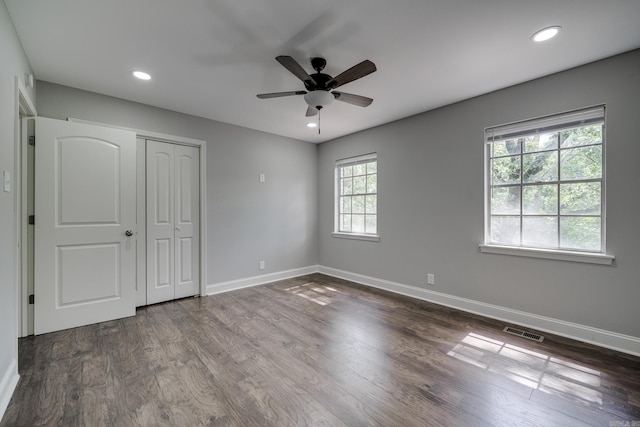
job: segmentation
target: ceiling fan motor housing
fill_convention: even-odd
[[[329,90],[333,87],[327,87],[327,83],[333,79],[330,75],[322,73],[315,73],[310,75],[313,79],[315,81],[316,85],[313,84],[313,82],[304,81],[305,87],[308,91],[319,90]]]

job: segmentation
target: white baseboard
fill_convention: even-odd
[[[1,420],[8,406],[16,386],[19,380],[18,368],[16,359],[14,358],[9,365],[7,369],[0,379],[0,420]]]
[[[583,325],[494,305],[407,285],[322,266],[318,266],[318,272],[373,287],[416,298],[472,313],[564,337],[596,345],[640,357],[640,338],[595,328]]]
[[[230,281],[207,285],[206,294],[211,295],[264,284],[276,281],[318,272],[331,276],[438,304],[517,325],[603,347],[640,357],[640,338],[578,324],[464,298],[359,274],[323,266],[316,265]]]
[[[207,285],[206,290],[206,295],[212,295],[231,291],[248,287],[256,286],[280,280],[287,279],[318,272],[318,265],[310,266],[262,275],[224,282],[216,283]]]

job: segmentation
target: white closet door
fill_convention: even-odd
[[[174,271],[174,199],[174,162],[173,145],[154,141],[147,141],[147,210],[147,304],[152,304],[173,299],[175,290]]]
[[[198,147],[175,145],[175,216],[176,222],[175,231],[175,298],[180,298],[198,294],[200,286],[199,275],[199,249],[200,245],[199,238],[199,213],[200,209],[199,200],[200,195],[199,182],[199,151]]]
[[[35,185],[35,263],[34,270],[35,304],[34,333],[39,334],[129,316],[135,315],[135,257],[133,236],[135,232],[135,176],[136,160],[135,133],[127,131],[43,118],[36,118]]]
[[[148,140],[147,147],[147,304],[151,304],[198,294],[200,285],[199,272],[199,148],[183,146]]]

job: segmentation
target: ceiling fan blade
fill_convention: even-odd
[[[376,71],[377,69],[374,63],[369,60],[365,60],[360,63],[352,67],[328,81],[326,85],[328,89],[333,89],[363,77]]]
[[[317,86],[317,84],[313,78],[308,74],[296,60],[289,56],[277,56],[275,59],[283,66],[302,81],[306,84],[313,86]]]
[[[366,97],[343,92],[333,91],[332,93],[336,100],[348,103],[354,105],[362,107],[366,107],[370,105],[374,99]]]
[[[307,93],[306,91],[289,91],[287,92],[278,92],[272,93],[258,94],[257,97],[261,99],[266,99],[271,98],[282,97],[298,95],[303,95]]]
[[[306,113],[306,117],[310,117],[314,116],[318,114],[318,110],[316,108],[309,106],[307,109]]]

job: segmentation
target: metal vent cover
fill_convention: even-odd
[[[539,342],[541,342],[544,340],[544,336],[537,334],[525,331],[515,328],[507,326],[503,330],[503,331],[513,335],[519,336],[527,339]]]

